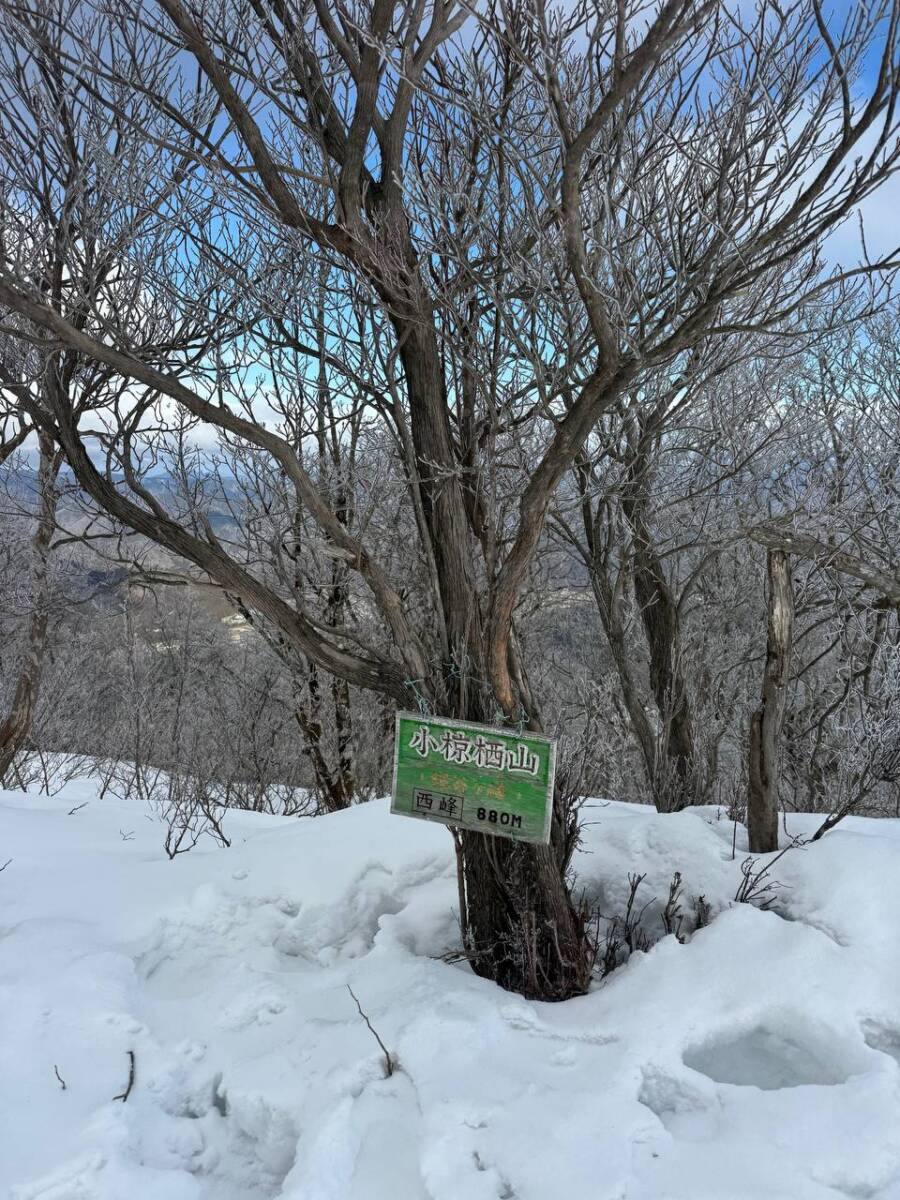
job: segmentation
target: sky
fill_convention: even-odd
[[[900,178],[896,175],[891,178],[861,206],[868,252],[871,257],[891,252],[900,242],[900,222],[896,219],[900,205]],[[833,261],[847,265],[860,259],[860,235],[858,218],[854,217],[831,238],[826,248]],[[831,15],[830,25],[837,26],[858,8],[861,0],[836,0],[825,8]],[[876,56],[872,54],[859,82],[860,90],[864,91],[874,84],[878,64]]]

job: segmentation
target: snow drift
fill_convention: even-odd
[[[682,945],[671,935],[631,959],[585,997],[555,1006],[527,1002],[477,978],[448,952],[458,945],[456,884],[451,841],[444,829],[390,817],[384,801],[312,821],[229,813],[233,848],[200,847],[170,863],[162,852],[160,827],[133,804],[97,799],[89,785],[77,784],[52,799],[0,792],[0,895],[0,1190],[15,1200],[551,1200],[896,1200],[900,1195],[900,821],[849,820],[819,843],[792,850],[776,863],[777,912],[734,903],[745,842],[715,809],[668,815],[619,804],[591,806],[577,863],[578,887],[609,916],[624,910],[630,872],[646,872],[640,902],[664,902],[674,870],[683,876],[685,902],[703,894],[714,918]],[[383,1053],[358,1013],[349,984],[397,1065],[386,1078]],[[790,833],[809,834],[815,819],[794,817]],[[130,1051],[136,1076],[128,1101],[116,1100],[128,1083]]]

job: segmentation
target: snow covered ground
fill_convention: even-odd
[[[581,884],[608,915],[624,909],[629,871],[648,872],[638,897],[664,899],[674,869],[684,876],[686,908],[702,892],[715,918],[683,945],[670,935],[616,971],[586,997],[551,1007],[505,993],[440,956],[458,942],[451,840],[444,829],[390,816],[383,800],[328,818],[302,821],[232,813],[233,848],[200,847],[170,863],[163,854],[161,829],[137,805],[99,799],[81,782],[52,798],[0,792],[0,896],[0,1194],[18,1200],[682,1200],[900,1200],[900,821],[849,820],[817,844],[790,851],[774,866],[779,912],[732,903],[741,875],[743,833],[733,860],[731,826],[706,809],[670,816],[619,804],[593,806],[577,866]],[[397,1061],[398,1069],[385,1079],[381,1051],[357,1012],[348,983]],[[128,1083],[130,1050],[137,1068],[128,1102],[113,1099]],[[790,831],[810,833],[815,821],[797,817]]]

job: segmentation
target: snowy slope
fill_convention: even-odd
[[[702,892],[717,915],[684,946],[668,936],[580,999],[550,1007],[506,994],[440,955],[457,944],[455,876],[447,831],[389,816],[385,801],[312,822],[231,814],[232,849],[199,848],[171,863],[163,856],[161,830],[135,805],[93,798],[89,785],[78,783],[52,799],[0,792],[0,898],[0,1195],[20,1200],[662,1200],[900,1200],[900,822],[851,820],[817,844],[785,854],[772,871],[780,886],[778,914],[732,903],[744,853],[732,858],[732,827],[705,809],[671,816],[623,805],[595,805],[577,864],[580,884],[608,915],[624,908],[628,871],[648,872],[640,896],[664,898],[674,869],[685,877],[685,901]],[[381,1052],[356,1010],[349,984],[398,1062],[398,1071],[385,1079]],[[136,1082],[127,1103],[113,1099],[127,1084],[129,1050],[136,1056]],[[793,818],[792,833],[811,832],[813,819]]]

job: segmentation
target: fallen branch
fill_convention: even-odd
[[[113,1100],[120,1100],[123,1102],[127,1101],[132,1090],[135,1080],[135,1055],[133,1050],[129,1050],[128,1054],[130,1062],[129,1072],[129,1076],[126,1088],[123,1092],[113,1097]]]
[[[67,1090],[67,1084],[61,1076],[59,1072],[56,1064],[53,1065],[54,1073],[61,1087],[61,1090]]]
[[[769,523],[747,529],[747,537],[769,549],[780,549],[789,554],[795,554],[851,576],[878,593],[887,605],[900,607],[900,578],[874,564],[869,563],[858,556],[840,548],[825,543],[814,537],[796,530],[785,524]]]
[[[368,1017],[362,1008],[359,1000],[353,991],[349,984],[347,984],[347,989],[355,1002],[359,1013],[377,1042],[384,1055],[386,1071],[386,1077],[392,1077],[394,1066],[390,1053],[379,1035],[372,1025]]]
[[[4,871],[11,863],[13,860],[10,858],[0,866],[0,872]]]
[[[75,806],[69,810],[67,815],[72,815],[81,809],[87,806],[89,802],[82,802],[84,803]]]

